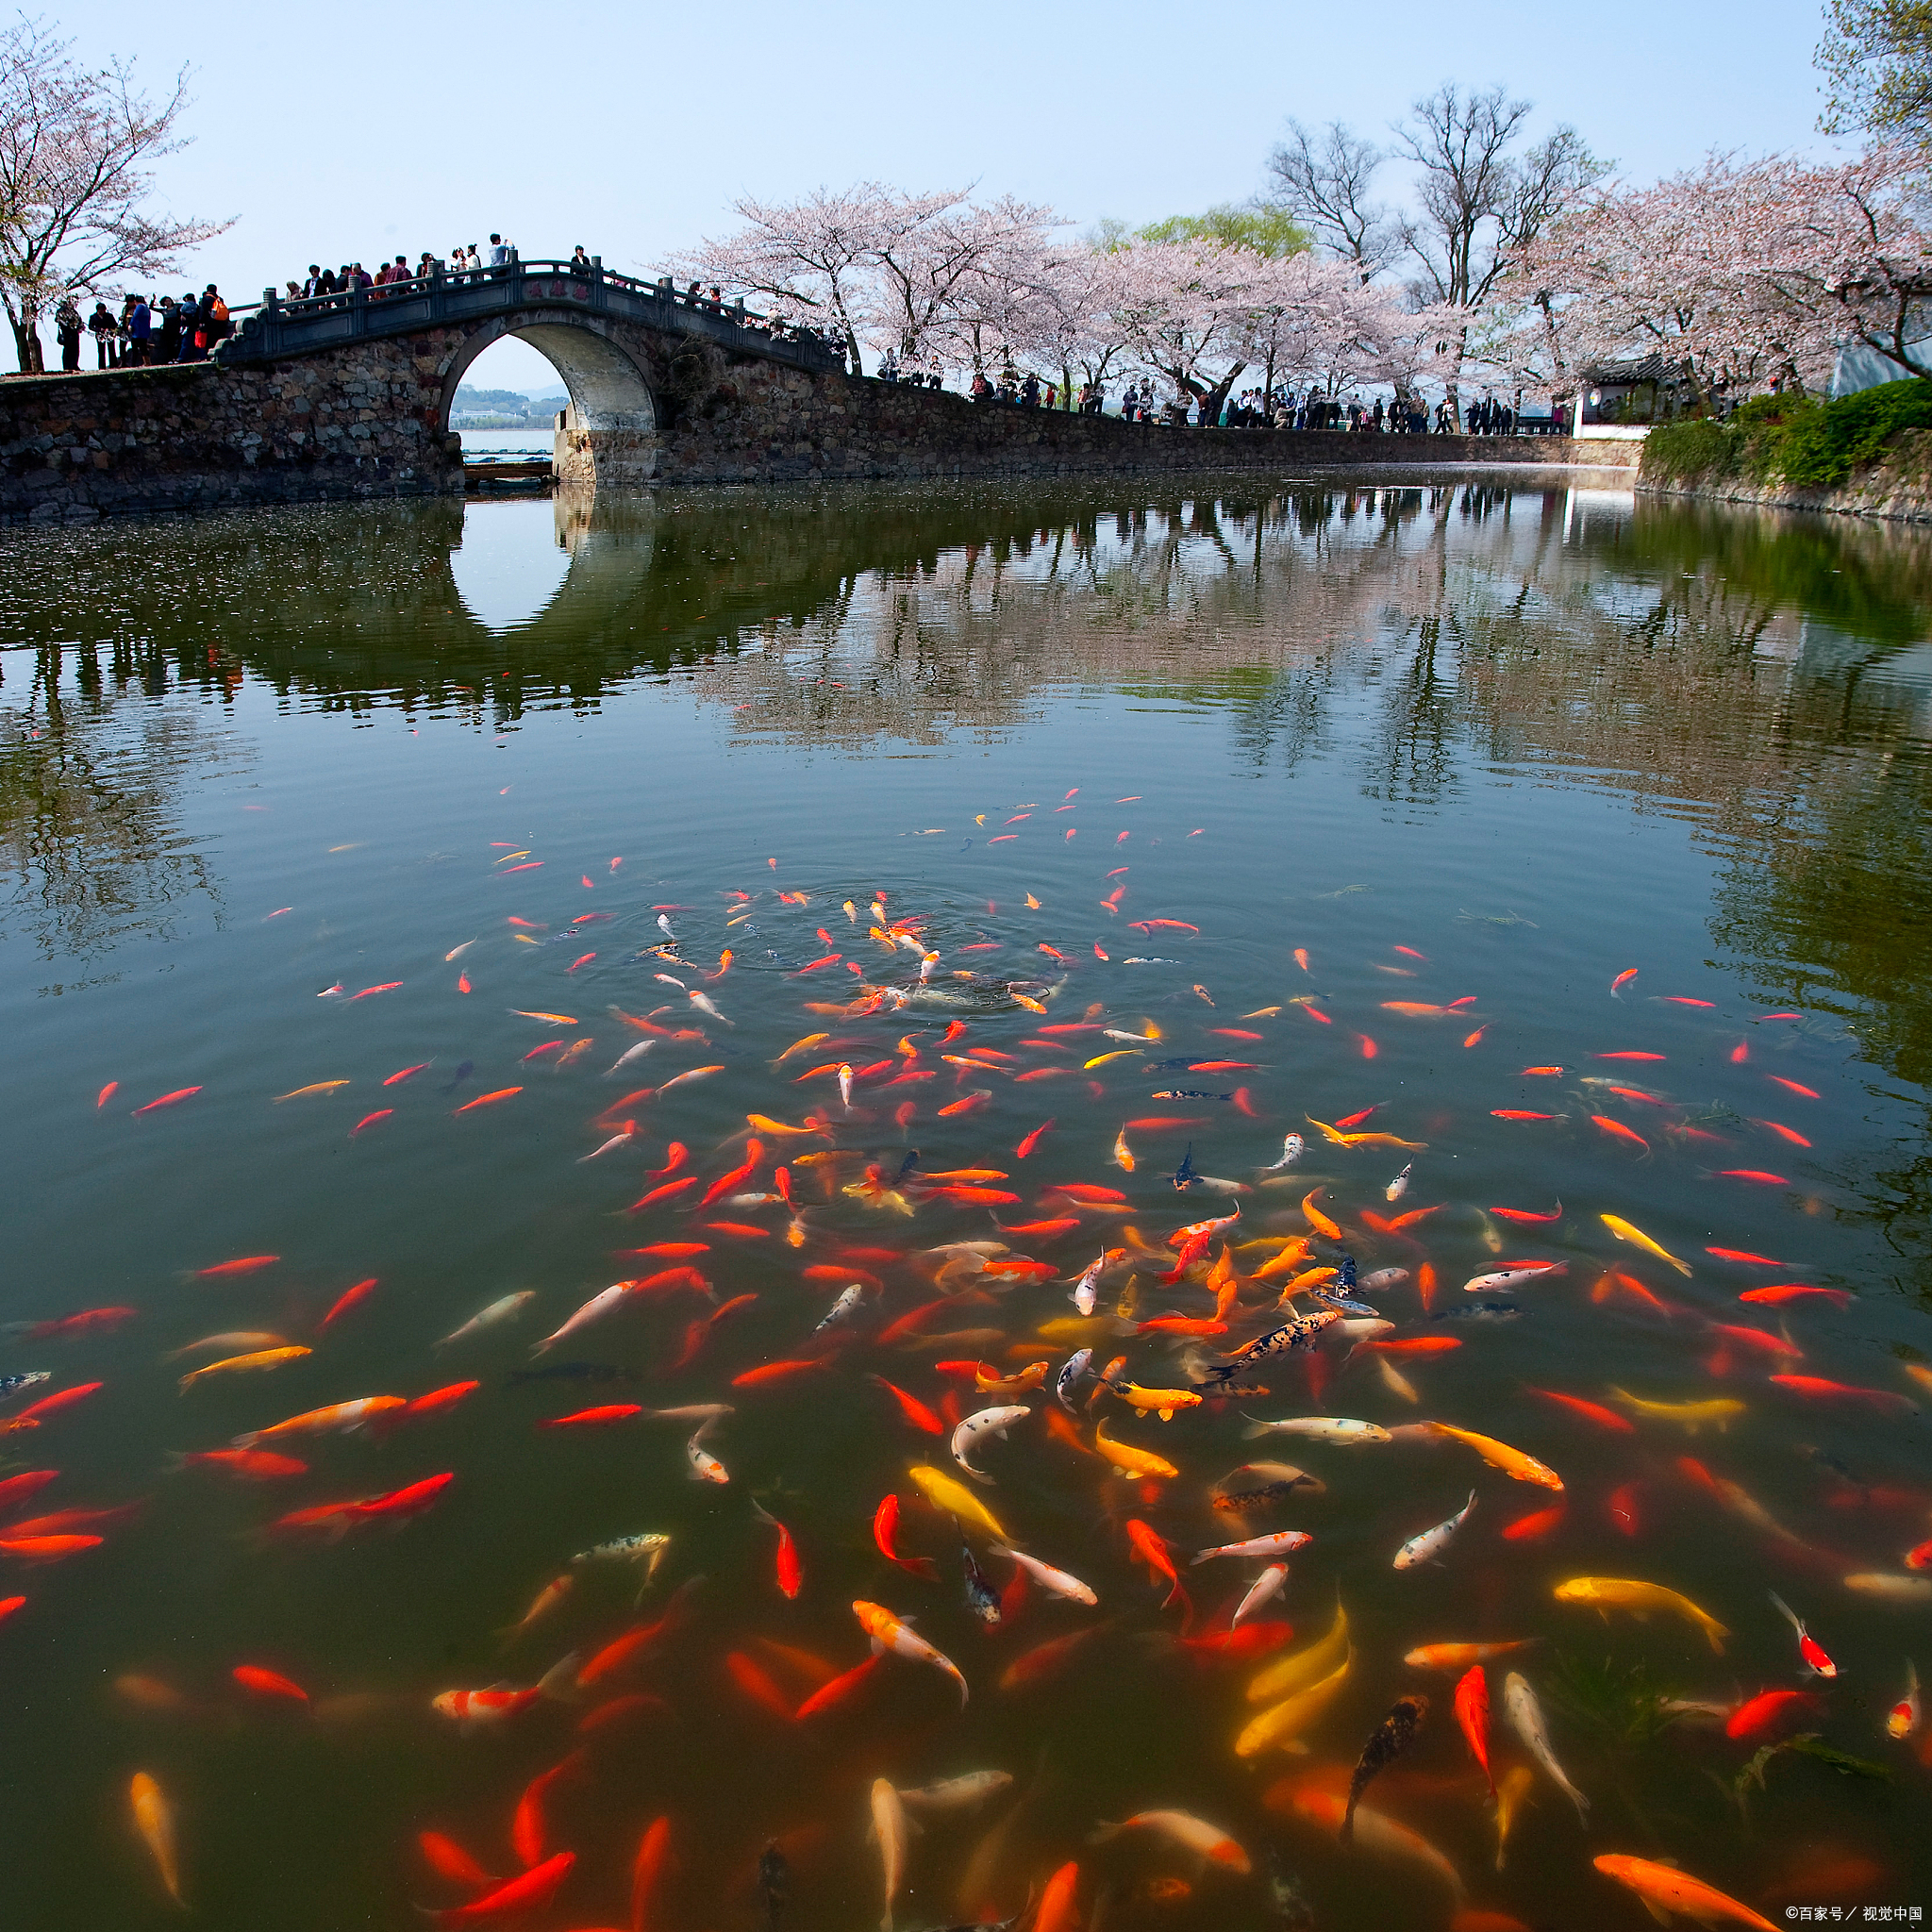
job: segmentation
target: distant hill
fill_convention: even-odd
[[[451,421],[458,427],[550,428],[557,411],[567,405],[567,392],[557,391],[532,397],[515,390],[491,389],[460,385],[452,403]]]

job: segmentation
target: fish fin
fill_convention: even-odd
[[[1657,1923],[1667,1926],[1673,1924],[1673,1915],[1657,1904],[1648,1899],[1640,1899],[1647,1912]]]

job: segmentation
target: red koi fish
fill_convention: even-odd
[[[1853,1297],[1848,1291],[1792,1283],[1763,1286],[1740,1292],[1738,1298],[1743,1302],[1776,1306],[1809,1296],[1824,1298],[1842,1309]]]
[[[929,1407],[881,1376],[874,1375],[870,1378],[889,1391],[897,1401],[904,1419],[913,1426],[926,1433],[937,1436],[944,1433],[944,1424]]]
[[[138,1316],[139,1311],[132,1307],[114,1307],[85,1310],[67,1317],[53,1319],[25,1326],[25,1339],[30,1341],[43,1341],[99,1330],[111,1329]]]
[[[594,1407],[559,1417],[540,1420],[536,1426],[545,1429],[609,1426],[628,1420],[642,1413],[642,1406],[635,1404],[620,1404]]]
[[[1541,1388],[1529,1387],[1529,1392],[1559,1404],[1598,1426],[1614,1432],[1634,1433],[1634,1426],[1627,1419],[1601,1406],[1586,1400]]]
[[[1489,1759],[1490,1713],[1486,1678],[1482,1665],[1478,1663],[1471,1667],[1456,1687],[1453,1702],[1454,1715],[1494,1796],[1495,1785]]]
[[[833,1678],[803,1702],[793,1714],[796,1720],[803,1721],[839,1707],[851,1700],[881,1665],[887,1653],[882,1652],[868,1657],[858,1666]]]
[[[438,1875],[452,1883],[480,1892],[501,1884],[501,1880],[489,1873],[463,1848],[446,1835],[425,1830],[418,1835],[418,1846],[425,1861]]]
[[[939,1574],[937,1566],[929,1557],[906,1558],[900,1556],[894,1547],[899,1519],[899,1500],[896,1492],[891,1492],[883,1499],[874,1513],[873,1530],[875,1546],[890,1562],[911,1574],[937,1581]],[[800,1708],[799,1716],[807,1715],[806,1709]]]
[[[1163,1599],[1162,1608],[1172,1604],[1178,1597],[1186,1607],[1189,1601],[1166,1543],[1149,1525],[1140,1519],[1128,1519],[1124,1525],[1130,1547],[1135,1557],[1144,1563],[1155,1577],[1165,1577],[1171,1586],[1168,1595]]]
[[[1754,1742],[1790,1719],[1818,1707],[1818,1699],[1806,1691],[1790,1690],[1774,1690],[1763,1692],[1740,1706],[1731,1715],[1724,1726],[1726,1737],[1735,1741]]]
[[[137,1117],[178,1105],[203,1091],[203,1087],[195,1086],[171,1091],[133,1110],[131,1117]]]
[[[317,1333],[327,1329],[331,1324],[368,1298],[378,1285],[378,1277],[371,1277],[355,1284],[337,1300],[317,1324]]]
[[[1877,1408],[1910,1409],[1915,1406],[1906,1396],[1890,1391],[1857,1387],[1814,1376],[1780,1374],[1767,1377],[1771,1383],[1812,1399],[1865,1402]]]
[[[35,1403],[4,1424],[0,1424],[0,1430],[40,1426],[49,1417],[61,1412],[92,1395],[106,1385],[102,1382],[92,1382],[55,1392]]]
[[[1553,1211],[1546,1213],[1494,1207],[1488,1209],[1490,1215],[1514,1223],[1532,1224],[1552,1224],[1560,1221],[1563,1216],[1563,1209],[1559,1201]]]
[[[302,1687],[278,1673],[258,1666],[242,1665],[234,1668],[229,1674],[236,1683],[255,1696],[300,1704],[306,1707],[310,1702],[308,1694]]]
[[[528,1914],[547,1907],[560,1890],[576,1861],[576,1854],[563,1851],[467,1905],[428,1914],[431,1923],[440,1927],[462,1927],[493,1920]]]
[[[774,1563],[775,1579],[781,1591],[790,1599],[796,1599],[802,1587],[803,1566],[794,1540],[787,1526],[764,1510],[753,1500],[753,1512],[760,1521],[776,1531],[778,1539]]]

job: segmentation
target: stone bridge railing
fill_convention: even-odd
[[[757,357],[817,373],[843,369],[842,350],[816,335],[798,333],[743,308],[680,294],[667,275],[654,283],[606,271],[595,257],[589,267],[561,260],[516,260],[500,267],[448,273],[439,267],[427,276],[327,296],[289,300],[267,289],[259,307],[235,310],[237,332],[219,344],[210,359],[231,365],[271,362],[369,340],[475,322],[534,307],[569,309],[633,321],[666,332],[704,338],[732,355]]]

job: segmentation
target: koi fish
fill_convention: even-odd
[[[1774,1591],[1770,1593],[1772,1603],[1791,1625],[1797,1640],[1800,1654],[1807,1665],[1821,1677],[1835,1678],[1838,1674],[1836,1665],[1825,1651],[1810,1637],[1804,1623]]]
[[[177,1906],[185,1905],[180,1888],[175,1811],[156,1779],[144,1771],[136,1773],[130,1782],[129,1794],[135,1824],[153,1858],[166,1890]]]
[[[1353,1771],[1339,1836],[1343,1844],[1353,1843],[1356,1814],[1361,1793],[1375,1775],[1407,1747],[1427,1713],[1429,1699],[1418,1692],[1399,1699],[1371,1735]]]
[[[1661,1919],[1673,1914],[1693,1919],[1706,1927],[1731,1924],[1774,1932],[1773,1922],[1720,1891],[1676,1868],[1629,1855],[1605,1854],[1591,1859],[1596,1870],[1632,1891],[1653,1916]]]
[[[1559,1491],[1564,1488],[1561,1478],[1552,1470],[1538,1460],[1493,1439],[1439,1422],[1429,1422],[1421,1425],[1432,1433],[1460,1441],[1474,1449],[1484,1461],[1515,1479]]]
[[[1727,1629],[1683,1595],[1663,1586],[1638,1580],[1581,1575],[1555,1586],[1553,1596],[1557,1602],[1592,1607],[1607,1617],[1610,1608],[1627,1609],[1641,1619],[1655,1611],[1676,1616],[1702,1629],[1714,1653],[1722,1655]]]
[[[1425,1562],[1437,1561],[1473,1510],[1477,1496],[1473,1489],[1464,1507],[1453,1516],[1405,1541],[1393,1558],[1393,1568],[1406,1570]]]
[[[913,1661],[924,1663],[948,1674],[959,1687],[962,1710],[971,1695],[965,1676],[952,1661],[910,1629],[909,1625],[884,1607],[865,1600],[855,1600],[851,1607],[872,1643],[875,1656],[889,1652]]]
[[[1587,1822],[1589,1800],[1566,1775],[1550,1746],[1541,1708],[1533,1690],[1519,1673],[1510,1672],[1505,1679],[1505,1710],[1510,1725],[1541,1768],[1575,1805],[1580,1822]]]

